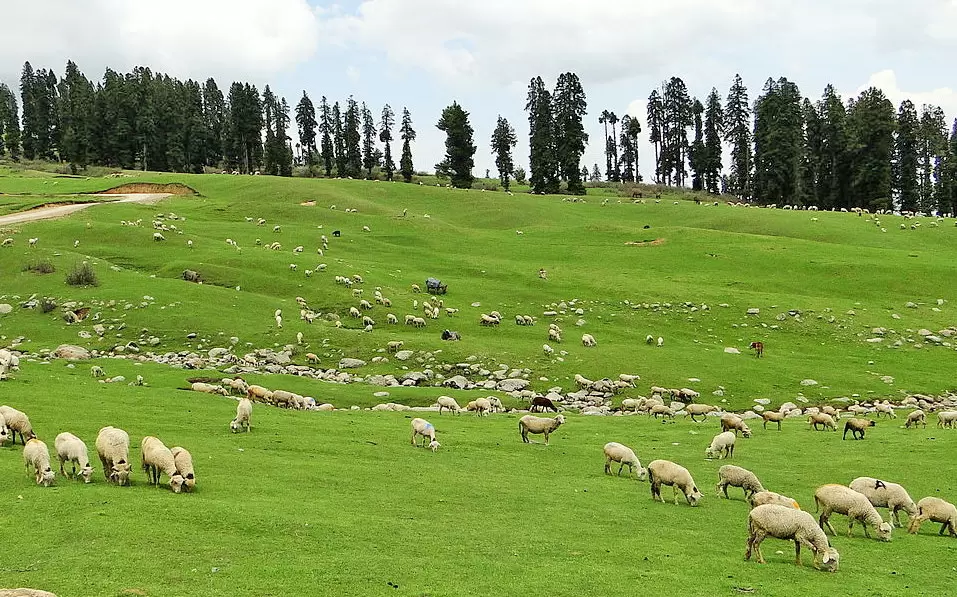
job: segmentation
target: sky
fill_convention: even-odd
[[[515,163],[528,167],[528,123],[524,107],[529,79],[539,75],[551,89],[561,72],[577,73],[587,95],[586,129],[592,138],[582,163],[604,165],[602,128],[597,119],[603,109],[639,117],[645,132],[645,101],[652,89],[671,76],[679,76],[702,102],[714,86],[724,98],[736,73],[740,73],[754,101],[768,78],[788,77],[807,97],[818,99],[825,85],[831,82],[846,100],[869,86],[879,86],[896,105],[908,97],[919,107],[926,103],[941,105],[950,120],[957,116],[957,91],[951,86],[949,60],[957,49],[957,0],[668,0],[483,0],[350,0],[339,2],[296,0],[166,0],[159,2],[121,0],[0,0],[0,12],[8,24],[0,57],[0,81],[17,89],[23,61],[61,74],[69,58],[93,81],[101,79],[106,66],[125,73],[139,64],[181,79],[214,77],[224,93],[234,79],[266,86],[295,106],[305,90],[316,104],[321,95],[343,102],[350,94],[378,114],[387,102],[399,115],[408,106],[419,137],[412,150],[416,169],[431,171],[444,155],[444,135],[434,127],[443,108],[456,100],[470,115],[477,150],[474,175],[496,174],[489,141],[498,115],[505,116],[518,132]],[[644,133],[638,165],[647,182],[652,178],[654,153]]]

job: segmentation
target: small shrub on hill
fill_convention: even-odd
[[[50,260],[37,260],[26,264],[23,268],[23,271],[30,271],[42,274],[47,274],[55,272],[55,267]]]
[[[98,286],[99,282],[95,272],[87,261],[75,266],[72,271],[67,274],[66,279],[66,284],[73,286]]]

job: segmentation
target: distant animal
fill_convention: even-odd
[[[447,329],[443,330],[443,331],[441,336],[442,340],[455,341],[461,340],[460,334],[456,331],[452,331]]]
[[[865,431],[867,427],[875,427],[877,422],[865,419],[852,418],[846,421],[843,434],[841,439],[846,439],[846,435],[849,429],[852,434],[852,439],[864,439]]]
[[[554,412],[558,412],[558,409],[550,399],[539,395],[532,400],[529,412],[545,412],[549,410]]]
[[[341,231],[339,230],[334,230],[333,233],[332,233],[334,237],[340,237],[341,235]]]
[[[749,348],[755,350],[755,356],[760,358],[763,354],[764,350],[764,346],[763,342],[755,341],[750,344]]]
[[[641,198],[643,197],[643,193],[640,191],[633,191],[632,194],[632,198]]]

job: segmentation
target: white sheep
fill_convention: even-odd
[[[766,563],[760,549],[761,542],[768,536],[780,539],[793,540],[795,544],[796,565],[801,565],[800,550],[802,544],[806,545],[814,552],[814,566],[826,571],[835,572],[839,566],[839,553],[830,545],[825,533],[817,524],[812,515],[802,511],[775,504],[763,504],[756,507],[750,511],[748,521],[749,534],[745,559],[749,560],[754,551],[760,564]]]
[[[673,486],[674,496],[674,504],[678,505],[678,490],[683,493],[690,506],[697,506],[702,497],[702,495],[696,486],[690,472],[685,468],[671,461],[658,459],[648,464],[648,478],[651,485],[651,492],[654,500],[664,502],[661,496],[661,485]]]
[[[419,434],[423,437],[422,447],[426,447],[426,440],[429,440],[428,446],[434,453],[441,445],[436,439],[435,434],[436,434],[434,426],[426,420],[421,418],[414,418],[411,422],[412,432],[411,441],[412,445],[417,446],[416,438]]]
[[[542,346],[544,354],[548,356],[552,355],[554,353],[554,349],[550,346],[547,344],[543,344]]]
[[[37,238],[28,238],[28,243],[30,247],[35,247],[37,244],[39,239]]]
[[[736,435],[732,432],[726,431],[716,435],[709,446],[706,450],[706,458],[716,458],[721,459],[727,457],[733,457]]]
[[[153,232],[153,240],[156,241],[164,241],[166,240],[164,236],[159,232],[155,232],[154,234]]]
[[[387,313],[387,323],[390,324],[394,324],[392,325],[398,324],[398,320],[397,316],[391,313]]]
[[[193,382],[191,385],[191,391],[228,396],[229,394],[228,390],[219,385],[215,385],[202,382]]]
[[[836,422],[832,416],[823,412],[819,413],[811,413],[808,419],[808,424],[812,426],[816,431],[820,425],[822,430],[829,429],[836,432]]]
[[[708,413],[718,411],[717,407],[711,405],[700,403],[696,403],[694,404],[688,404],[685,408],[685,416],[690,416],[691,420],[697,422],[696,417],[703,417],[705,421]]]
[[[629,410],[636,413],[643,403],[641,399],[626,398],[622,400],[621,407],[622,411]]]
[[[662,347],[664,342],[663,337],[660,337],[660,335],[657,339],[657,347]]]
[[[171,454],[173,455],[176,473],[183,478],[183,489],[188,492],[192,491],[195,487],[196,480],[192,458],[191,454],[186,449],[177,446],[170,449]]]
[[[181,493],[184,481],[183,477],[176,472],[175,460],[171,451],[158,438],[151,436],[145,436],[141,443],[141,462],[143,470],[147,473],[149,483],[158,487],[161,475],[165,473],[169,479],[168,483],[174,493]]]
[[[282,316],[280,315],[275,315],[275,321],[277,328],[281,328],[283,327],[283,323]]]
[[[553,329],[549,329],[548,334],[548,340],[552,342],[561,343],[561,331]]]
[[[455,400],[454,398],[447,396],[439,396],[436,403],[439,408],[439,414],[441,415],[443,410],[447,409],[451,411],[455,414],[460,414],[461,408]]]
[[[475,409],[479,417],[480,416],[487,416],[492,410],[492,405],[490,401],[486,398],[480,398],[474,401],[475,405]]]
[[[905,428],[910,428],[912,425],[916,428],[919,424],[926,428],[926,416],[923,410],[918,409],[908,414],[908,415],[905,421]]]
[[[131,472],[131,464],[129,460],[129,436],[124,430],[108,426],[100,429],[96,439],[95,445],[102,464],[104,476],[108,482],[113,482],[119,485],[129,485],[129,476]]]
[[[850,488],[864,495],[875,508],[888,508],[889,512],[888,520],[893,528],[896,519],[897,527],[903,527],[899,518],[899,511],[904,510],[911,519],[917,515],[917,506],[903,487],[898,484],[869,477],[857,477],[849,484]]]
[[[917,516],[912,517],[908,532],[915,535],[919,530],[924,521],[929,520],[943,524],[938,535],[943,535],[945,531],[949,531],[951,536],[957,537],[957,508],[955,505],[937,497],[924,497],[917,504],[918,513]]]
[[[35,479],[37,484],[46,487],[50,486],[54,482],[55,474],[50,465],[50,457],[48,448],[46,444],[37,438],[32,438],[26,442],[23,451],[23,458],[27,472],[34,474]]]
[[[751,495],[749,501],[752,507],[754,507],[765,504],[775,504],[799,510],[801,509],[797,501],[792,498],[775,492],[767,491],[760,491]]]
[[[618,474],[620,476],[624,466],[629,466],[629,473],[634,474],[637,467],[637,478],[643,482],[647,476],[647,470],[642,467],[638,458],[632,449],[622,444],[615,442],[609,442],[604,445],[603,451],[606,458],[604,469],[606,474],[611,474],[611,463],[616,462],[620,463]]]
[[[736,434],[740,430],[744,438],[751,438],[751,431],[742,418],[735,414],[731,413],[725,413],[720,419],[722,431],[732,431]]]
[[[250,421],[252,410],[252,401],[247,398],[242,398],[237,405],[236,416],[230,423],[230,428],[233,433],[238,432],[241,428],[244,432],[248,432],[251,430]]]
[[[522,439],[524,443],[532,443],[528,437],[528,433],[537,434],[544,434],[545,445],[548,445],[549,435],[565,422],[564,416],[560,414],[553,418],[539,417],[532,415],[526,415],[519,419],[519,428]]]
[[[848,516],[848,537],[851,536],[853,524],[855,520],[859,521],[864,528],[865,536],[869,537],[868,525],[875,527],[879,540],[886,541],[891,540],[892,526],[888,523],[883,521],[866,496],[848,487],[836,484],[827,484],[819,487],[814,494],[816,508],[821,510],[819,521],[820,527],[830,529],[833,535],[837,534],[828,519],[833,511]]]
[[[594,347],[598,345],[594,337],[590,334],[583,334],[581,339],[583,347]]]
[[[80,468],[79,474],[83,477],[84,483],[90,483],[93,471],[89,461],[88,450],[84,442],[74,435],[68,432],[64,432],[57,435],[55,439],[55,448],[60,465],[60,471],[62,476],[67,476],[64,470],[64,463],[69,461],[73,463],[73,469],[72,474],[75,479],[77,475],[77,464]]]
[[[937,426],[941,428],[947,427],[949,428],[953,428],[956,421],[957,423],[957,411],[942,411],[937,413],[938,419]]]
[[[21,442],[24,446],[27,440],[32,439],[37,437],[33,430],[28,416],[24,413],[11,407],[5,405],[0,407],[0,415],[3,419],[14,445],[16,442],[16,437],[19,432]]]
[[[387,351],[394,353],[398,352],[402,347],[405,343],[402,341],[390,341],[387,345]]]
[[[725,498],[730,498],[726,489],[730,486],[743,488],[745,500],[748,500],[749,495],[765,491],[763,486],[760,481],[754,473],[742,467],[731,465],[722,465],[718,471],[718,482],[716,485],[716,492],[720,496],[720,492],[723,491]]]

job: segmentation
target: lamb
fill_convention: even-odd
[[[763,422],[763,426],[766,430],[768,422],[777,423],[778,431],[781,431],[781,422],[785,419],[785,415],[782,413],[774,411],[764,411],[762,414]]]
[[[435,439],[435,428],[431,423],[421,418],[414,418],[411,422],[412,432],[411,441],[412,445],[417,446],[416,439],[416,435],[421,435],[423,440],[422,447],[426,447],[425,439],[429,440],[428,446],[434,453],[441,444]]]
[[[703,404],[690,404],[685,407],[686,416],[690,416],[692,421],[698,422],[699,421],[695,418],[699,416],[706,418],[707,413],[718,411],[719,409],[711,405]]]
[[[399,351],[402,347],[404,343],[401,341],[390,341],[387,346],[387,350],[394,353]]]
[[[642,467],[636,455],[632,449],[622,444],[615,442],[610,442],[605,444],[603,449],[606,460],[604,469],[606,474],[611,474],[611,463],[616,462],[620,463],[618,474],[620,476],[624,466],[628,465],[630,474],[633,474],[637,468],[637,479],[643,481],[647,478],[647,470]]]
[[[852,433],[852,439],[864,439],[865,432],[866,428],[876,426],[876,422],[871,420],[855,418],[851,418],[846,421],[843,434],[842,439],[846,439],[846,435],[849,429]]]
[[[169,450],[173,456],[176,469],[176,474],[180,475],[183,479],[183,489],[188,492],[192,491],[195,487],[196,479],[191,455],[188,451],[181,447],[174,447]]]
[[[655,403],[657,404],[652,405],[649,413],[657,419],[660,414],[662,418],[667,417],[674,418],[675,414],[673,410],[669,407],[662,404]]]
[[[716,492],[719,496],[722,490],[726,498],[730,499],[727,490],[728,486],[739,487],[743,489],[745,500],[749,500],[749,494],[752,496],[757,493],[765,491],[764,487],[754,473],[744,468],[732,465],[722,465],[718,471],[718,482],[716,486]]]
[[[202,382],[194,382],[190,385],[192,391],[228,396],[230,392],[221,386]]]
[[[820,413],[812,413],[808,419],[808,424],[812,426],[815,430],[819,430],[819,424],[821,427],[820,431],[829,429],[836,432],[836,425],[835,421],[831,415],[822,412]]]
[[[834,512],[848,516],[848,537],[851,537],[852,528],[855,520],[859,521],[864,527],[865,536],[870,537],[867,527],[872,525],[876,530],[878,539],[888,542],[891,538],[892,526],[888,523],[883,521],[867,497],[848,487],[836,484],[827,484],[818,488],[814,495],[816,510],[820,509],[819,525],[823,529],[828,528],[836,537],[836,533],[828,518]]]
[[[593,347],[597,346],[597,342],[591,334],[583,334],[581,339],[583,347]]]
[[[42,485],[47,488],[54,482],[55,474],[50,465],[50,457],[47,445],[39,439],[32,438],[24,445],[23,456],[26,470],[29,473],[33,472],[37,485]]]
[[[798,510],[801,509],[798,503],[792,498],[775,492],[767,491],[761,491],[751,495],[750,501],[752,508],[764,504],[775,504]]]
[[[29,419],[25,413],[8,406],[0,406],[0,415],[3,419],[14,444],[16,443],[16,434],[20,433],[21,443],[25,446],[27,439],[32,439],[37,437],[33,430]]]
[[[658,501],[665,502],[661,496],[661,485],[673,486],[674,495],[674,504],[678,505],[678,490],[683,493],[688,504],[693,507],[697,506],[702,497],[689,471],[685,468],[671,461],[658,459],[650,462],[647,469],[653,499]]]
[[[621,407],[622,410],[630,410],[636,413],[642,404],[642,400],[638,399],[627,398],[622,400]]]
[[[957,421],[957,411],[942,411],[937,413],[938,419],[937,426],[942,428],[945,427],[954,428],[954,422]]]
[[[61,475],[67,476],[64,470],[64,463],[68,461],[73,462],[73,477],[76,478],[77,473],[76,466],[80,465],[80,476],[82,476],[85,483],[90,483],[93,472],[89,462],[88,449],[84,442],[74,435],[65,431],[56,436],[55,441],[55,448],[60,465],[60,469]]]
[[[734,431],[736,436],[739,430],[744,438],[751,438],[751,431],[742,418],[737,415],[730,413],[726,413],[721,418],[721,423],[722,431]]]
[[[553,418],[549,418],[537,417],[533,415],[526,415],[519,419],[519,428],[522,439],[524,443],[532,443],[528,437],[528,433],[537,434],[544,434],[545,444],[547,447],[548,443],[549,435],[557,430],[565,421],[564,416],[560,414]]]
[[[459,414],[461,409],[457,402],[452,397],[446,396],[440,396],[437,400],[437,404],[439,408],[439,414],[442,414],[443,409],[447,409],[451,411],[455,414]]]
[[[558,409],[549,398],[541,396],[537,396],[532,399],[529,412],[545,412],[549,410],[557,413]]]
[[[129,477],[131,470],[131,465],[129,459],[129,436],[124,430],[108,426],[100,429],[95,444],[103,469],[104,476],[107,481],[115,483],[121,486],[130,484]]]
[[[706,458],[716,458],[721,459],[725,457],[733,457],[734,448],[736,439],[735,433],[729,431],[725,431],[716,435],[713,439],[710,445],[706,450]]]
[[[487,416],[492,410],[492,405],[490,401],[486,398],[480,398],[474,401],[475,405],[475,410],[479,416]]]
[[[272,392],[266,388],[258,385],[249,385],[245,396],[251,400],[265,402],[271,399]]]
[[[808,545],[814,554],[814,565],[821,570],[835,572],[839,566],[839,553],[830,545],[825,532],[816,524],[812,515],[802,511],[775,504],[765,504],[754,507],[749,514],[748,523],[749,534],[745,556],[749,561],[753,550],[760,564],[766,563],[760,549],[761,542],[768,536],[780,539],[793,540],[795,544],[796,565],[802,565],[800,554],[801,544]]]
[[[250,425],[250,419],[252,411],[252,401],[247,398],[242,398],[237,405],[236,416],[231,422],[230,425],[231,432],[235,433],[241,429],[245,432],[249,432],[251,430]]]
[[[158,487],[161,475],[165,473],[169,479],[168,483],[174,493],[181,493],[184,481],[183,477],[177,473],[173,454],[158,438],[151,436],[145,436],[141,443],[141,462],[143,470],[148,474],[148,482]]]
[[[929,520],[943,524],[938,535],[943,535],[945,531],[949,531],[951,536],[957,537],[957,507],[950,503],[942,499],[935,497],[924,497],[917,504],[918,514],[912,518],[909,527],[908,532],[915,535],[919,530],[924,521]]]
[[[893,528],[895,519],[898,527],[902,527],[899,517],[899,511],[904,510],[911,519],[918,514],[917,507],[904,488],[898,484],[884,481],[869,477],[857,477],[849,484],[850,488],[864,495],[875,508],[888,508],[890,515],[888,520]]]
[[[916,428],[919,424],[926,428],[926,416],[923,410],[918,409],[908,414],[905,423],[905,428],[910,428],[912,425]]]

